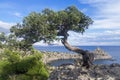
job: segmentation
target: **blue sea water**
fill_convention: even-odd
[[[109,54],[114,58],[112,59],[116,59],[112,61],[110,60],[98,60],[93,63],[98,64],[107,64],[116,63],[120,63],[120,46],[76,46],[82,49],[87,50],[93,51],[94,50],[98,47],[100,48]],[[68,50],[63,46],[34,46],[37,50],[44,51],[58,52],[62,52],[73,53],[74,55],[74,53]],[[72,63],[75,61],[71,59],[72,60],[59,60],[51,62],[54,63],[52,64],[56,66],[66,63]]]

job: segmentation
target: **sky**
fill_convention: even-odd
[[[69,31],[69,35],[68,42],[72,45],[82,45],[80,46],[87,45],[95,45],[99,46],[101,45],[110,46],[114,45],[115,46],[120,46],[120,0],[0,0],[0,32],[4,32],[7,34],[9,34],[9,30],[11,26],[15,25],[17,23],[21,23],[24,17],[28,15],[32,12],[34,11],[37,12],[41,12],[43,9],[48,8],[52,9],[56,11],[62,10],[69,6],[73,5],[75,6],[86,15],[90,17],[91,17],[94,22],[92,25],[90,25],[83,35],[79,33],[76,33],[72,31]],[[42,42],[38,44],[43,44]]]

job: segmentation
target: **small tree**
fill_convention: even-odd
[[[65,37],[61,39],[62,42],[66,48],[77,53],[78,53],[82,54],[83,58],[83,65],[87,67],[88,67],[92,64],[93,58],[94,60],[93,54],[88,51],[84,50],[81,49],[76,47],[72,47],[67,41],[68,35],[69,37],[68,31],[73,31],[81,33],[85,32],[86,29],[88,29],[88,26],[93,23],[92,19],[89,17],[85,15],[81,12],[74,6],[69,6],[71,7],[67,7],[65,10],[57,11],[58,12],[48,9],[43,10],[41,13],[39,13],[33,12],[23,19],[23,23],[22,24],[18,24],[14,26],[11,28],[11,32],[15,34],[18,37],[23,38],[22,42],[23,41],[29,46],[30,46],[34,43],[43,40],[46,42],[50,42],[58,38],[55,37],[57,36],[61,36]]]

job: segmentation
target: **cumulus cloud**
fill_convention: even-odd
[[[0,28],[6,29],[10,29],[11,27],[11,26],[15,25],[15,23],[11,23],[0,21]]]
[[[93,25],[90,26],[91,29],[120,29],[120,22],[119,24],[120,21],[117,19],[103,19],[101,20],[97,19],[96,21],[95,19]]]
[[[79,0],[80,2],[84,4],[88,4],[94,8],[95,10],[95,12],[93,12],[94,16],[93,15],[94,19],[94,24],[92,26],[93,30],[94,28],[97,29],[104,29],[102,28],[107,29],[120,29],[120,22],[119,24],[120,20],[120,14],[119,16],[120,12],[120,0],[109,0],[111,1],[105,0]]]
[[[84,33],[84,35],[82,35],[82,34],[71,31],[69,33],[70,37],[69,35],[68,41],[70,44],[75,45],[119,45],[120,43],[120,30],[106,30],[108,31],[98,32],[91,32],[93,33],[89,32]]]

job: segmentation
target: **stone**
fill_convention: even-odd
[[[95,65],[90,69],[89,70],[83,67],[79,66],[78,65],[76,69],[76,65],[68,65],[60,66],[60,68],[56,68],[50,75],[49,79],[47,80],[59,80],[57,79],[62,80],[120,80],[120,68],[119,64],[113,64],[109,65]]]
[[[95,59],[112,59],[112,56],[111,56],[106,52],[100,48],[98,48],[100,47],[96,48],[93,52],[95,56]]]
[[[116,66],[120,67],[120,64],[116,63],[114,63],[109,66],[111,67],[116,67]]]

